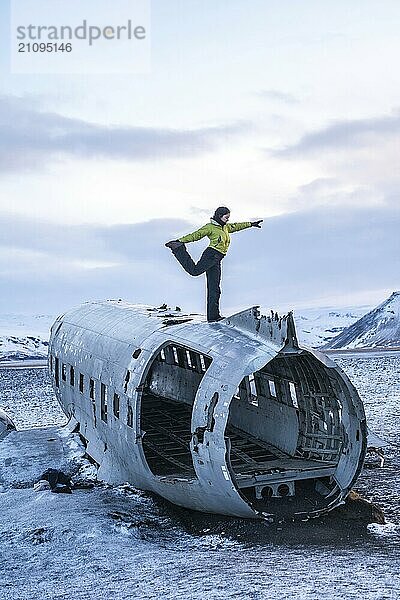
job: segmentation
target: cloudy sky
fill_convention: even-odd
[[[204,224],[218,205],[230,206],[233,221],[264,218],[263,230],[250,229],[233,235],[230,252],[224,262],[222,309],[225,314],[254,304],[281,309],[317,306],[376,305],[400,286],[400,72],[398,68],[400,12],[399,0],[245,0],[152,0],[152,63],[150,72],[142,75],[11,75],[8,53],[9,6],[3,1],[0,10],[0,312],[54,313],[93,298],[123,298],[133,302],[178,305],[193,311],[204,311],[204,280],[186,275],[163,244]],[[198,258],[206,243],[200,242],[188,248]]]

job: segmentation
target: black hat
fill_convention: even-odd
[[[218,207],[215,211],[215,212],[212,218],[216,221],[222,226],[226,224],[221,220],[221,218],[222,216],[228,214],[226,213],[230,213],[230,209],[226,207]]]

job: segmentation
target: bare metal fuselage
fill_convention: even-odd
[[[63,409],[87,441],[87,452],[99,465],[99,478],[111,483],[128,482],[141,489],[150,490],[179,505],[201,511],[253,518],[286,518],[316,516],[333,508],[344,500],[360,471],[366,448],[366,427],[363,407],[355,388],[335,363],[316,351],[299,346],[291,313],[280,318],[275,314],[260,316],[256,307],[210,325],[195,316],[116,301],[88,303],[59,317],[51,329],[49,363],[56,395]]]

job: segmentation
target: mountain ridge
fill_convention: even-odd
[[[400,347],[400,291],[395,291],[385,300],[375,308],[347,327],[334,338],[321,346],[321,350],[371,348],[389,348]]]
[[[400,291],[397,291],[375,308],[367,305],[340,308],[330,307],[304,309],[294,312],[297,334],[301,344],[322,350],[376,348],[391,348],[400,347]],[[0,315],[0,362],[25,361],[47,358],[49,333],[50,327],[56,317],[49,315],[10,315]]]

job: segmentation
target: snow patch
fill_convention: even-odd
[[[4,314],[0,316],[0,362],[33,359],[42,359],[47,357],[48,349],[48,341],[50,328],[55,319],[54,316],[46,315],[22,315]]]
[[[400,347],[400,292],[396,291],[387,299],[374,309],[369,312],[347,328],[335,338],[324,345],[322,349],[348,349],[371,348],[383,347],[388,348]]]

